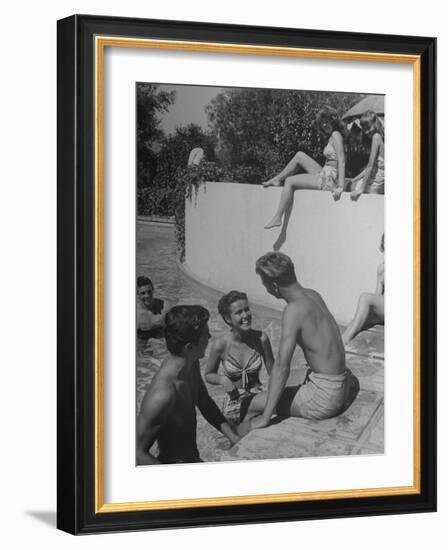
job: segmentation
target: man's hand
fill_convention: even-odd
[[[250,428],[251,430],[264,428],[265,427],[269,425],[269,420],[268,420],[262,415],[260,415],[250,420]]]
[[[232,426],[228,423],[226,422],[221,425],[221,431],[227,438],[230,442],[232,446],[239,442],[241,438],[234,430]]]
[[[154,298],[153,298],[149,307],[149,309],[153,314],[158,315],[162,313],[164,305],[164,301],[162,299]]]

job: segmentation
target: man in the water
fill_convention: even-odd
[[[270,376],[268,391],[255,396],[249,406],[245,421],[239,432],[242,435],[251,429],[266,427],[275,411],[282,416],[293,416],[319,420],[336,416],[343,410],[348,383],[344,348],[338,326],[321,296],[314,290],[304,288],[297,280],[293,263],[289,257],[279,252],[269,252],[256,261],[256,271],[269,294],[287,303],[283,313],[281,335],[279,352]],[[290,371],[292,357],[297,344],[303,350],[308,366],[308,370],[305,381],[301,385],[285,387]]]
[[[164,301],[154,297],[154,287],[151,279],[145,276],[137,276],[137,335],[138,339],[145,342],[151,337],[163,337],[164,314],[163,310],[164,306]]]
[[[238,441],[239,437],[225,419],[208,392],[200,374],[199,361],[204,355],[210,338],[208,326],[209,312],[201,306],[175,306],[165,316],[165,337],[169,354],[154,377],[143,400],[137,423],[137,464],[180,463],[201,462],[196,440],[197,419],[196,414],[196,406],[210,424],[225,435],[233,444]],[[159,453],[156,458],[149,450],[157,439]]]

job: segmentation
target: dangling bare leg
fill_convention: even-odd
[[[279,251],[285,242],[287,237],[287,229],[291,215],[293,206],[292,201],[287,207],[284,214],[283,220],[283,224],[280,232],[273,246],[273,251]]]
[[[380,323],[384,322],[384,295],[368,293],[363,293],[360,297],[355,315],[342,336],[343,343],[345,345],[361,331],[370,324]]]
[[[279,205],[273,218],[265,225],[265,229],[268,229],[280,226],[282,222],[282,215],[289,209],[293,202],[294,196],[294,192],[301,189],[318,190],[320,188],[319,173],[309,174],[302,174],[288,177],[282,190]]]
[[[308,173],[319,173],[323,168],[313,159],[305,153],[298,151],[281,172],[269,180],[261,184],[265,187],[274,186],[280,186],[287,177],[296,173],[299,168],[303,168]]]

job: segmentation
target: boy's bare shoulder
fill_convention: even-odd
[[[142,416],[152,415],[153,411],[164,407],[174,403],[175,399],[176,390],[173,376],[170,376],[168,372],[161,372],[162,368],[154,377],[144,397],[141,405],[140,414]]]
[[[303,318],[307,315],[309,307],[307,300],[303,299],[298,299],[300,300],[295,300],[287,304],[283,312],[283,324],[292,325],[298,325],[302,322]]]
[[[327,307],[325,302],[322,297],[318,292],[313,289],[309,288],[308,287],[305,291],[307,295],[314,303],[318,303],[320,307],[321,306]]]
[[[179,365],[177,365],[177,360],[167,357],[162,363],[158,371],[151,382],[151,386],[154,386],[155,388],[168,386],[174,389],[175,380],[179,371]]]

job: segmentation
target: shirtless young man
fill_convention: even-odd
[[[145,342],[151,337],[159,337],[163,336],[164,315],[166,311],[163,311],[164,305],[164,301],[154,297],[154,287],[152,282],[147,276],[137,276],[137,317],[136,321],[137,325],[137,338]]]
[[[283,299],[287,304],[283,312],[281,336],[279,352],[270,375],[268,391],[255,396],[249,406],[244,425],[239,431],[241,436],[249,430],[267,426],[275,411],[282,416],[293,416],[319,420],[335,416],[343,410],[348,384],[348,378],[345,363],[345,353],[338,326],[322,298],[316,291],[302,287],[296,278],[294,266],[290,258],[279,252],[269,252],[256,261],[256,271],[268,293],[279,299]],[[297,345],[302,348],[309,368],[305,381],[298,386],[285,387],[290,371],[292,356]]]
[[[240,439],[225,419],[219,409],[208,393],[200,374],[199,361],[204,355],[210,336],[208,326],[209,312],[201,306],[175,306],[165,316],[165,337],[169,354],[154,377],[143,400],[137,423],[137,464],[182,463],[201,462],[196,441],[197,420],[196,415],[196,406],[210,424],[225,435],[234,444]],[[149,452],[156,439],[158,443],[159,451],[157,458]]]

